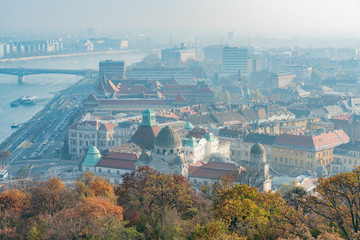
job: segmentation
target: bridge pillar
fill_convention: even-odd
[[[25,77],[23,75],[19,75],[18,78],[18,84],[20,84],[20,85],[24,83]]]

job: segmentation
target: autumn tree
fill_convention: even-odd
[[[30,189],[31,197],[31,205],[33,210],[33,214],[37,215],[38,214],[48,215],[47,214],[53,215],[65,208],[73,205],[74,203],[73,195],[69,192],[63,184],[61,179],[55,178],[50,178],[49,180],[41,183],[37,186]]]
[[[14,239],[18,238],[22,230],[17,227],[21,224],[22,218],[22,214],[26,211],[29,206],[29,200],[28,196],[24,193],[17,189],[9,189],[11,190],[6,190],[0,193],[0,239]]]
[[[110,183],[108,182],[103,178],[99,176],[96,176],[94,173],[90,172],[86,172],[77,180],[75,185],[76,189],[77,192],[80,197],[99,197],[99,196],[108,198],[109,199],[114,201],[115,199],[114,190]]]
[[[318,187],[315,189],[319,196],[312,196],[307,199],[307,207],[312,211],[319,215],[327,225],[329,227],[335,226],[337,230],[344,239],[358,239],[360,235],[360,166],[351,172],[341,173],[329,178],[320,178]]]
[[[142,239],[142,235],[137,232],[134,228],[125,228],[125,224],[123,221],[123,208],[114,204],[113,202],[108,199],[101,197],[89,197],[81,200],[77,205],[72,208],[66,209],[47,219],[48,226],[46,230],[43,234],[43,237],[47,239],[112,239]]]
[[[156,239],[165,237],[164,234],[175,229],[168,229],[166,223],[166,218],[181,219],[191,218],[195,212],[192,198],[193,190],[189,187],[189,183],[183,176],[175,175],[162,174],[147,167],[142,167],[137,170],[123,175],[123,182],[116,188],[115,192],[118,198],[118,204],[124,207],[125,218],[133,224],[137,224],[139,231],[145,232],[147,238]],[[174,211],[179,217],[174,216]]]
[[[251,239],[276,239],[280,237],[298,237],[305,238],[311,236],[305,223],[296,221],[303,215],[299,214],[282,199],[279,192],[275,193],[265,192],[260,193],[257,188],[246,185],[234,185],[230,178],[227,178],[214,184],[204,192],[212,202],[212,209],[214,216],[212,224],[225,224],[227,232],[222,232],[217,228],[221,232],[218,234],[227,234],[233,238],[236,237]],[[201,227],[207,229],[207,224]],[[216,229],[214,225],[210,229]]]

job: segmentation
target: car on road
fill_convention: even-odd
[[[25,156],[24,155],[22,159],[25,160],[28,158]]]

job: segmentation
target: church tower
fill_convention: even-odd
[[[249,167],[250,167],[257,171],[253,171],[256,176],[254,177],[257,177],[259,182],[262,182],[262,186],[258,188],[262,189],[264,191],[271,191],[271,180],[269,170],[269,162],[266,157],[266,153],[265,149],[262,144],[258,143],[257,143],[250,149],[250,154]]]

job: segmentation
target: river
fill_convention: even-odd
[[[64,89],[70,86],[82,78],[81,76],[65,75],[55,74],[33,75],[25,76],[25,82],[22,86],[17,84],[17,76],[6,75],[0,74],[0,143],[17,129],[11,129],[11,123],[22,123],[28,121],[34,115],[43,108],[47,101],[40,101],[34,105],[21,105],[17,107],[10,107],[10,103],[14,100],[22,96],[36,96],[40,99],[53,97],[54,93]],[[134,52],[125,52],[123,53],[111,53],[95,55],[89,55],[55,58],[10,62],[0,63],[0,67],[14,67],[54,69],[78,69],[93,68],[98,69],[98,62],[105,60],[124,60],[126,65],[141,61],[145,55],[144,53]]]

